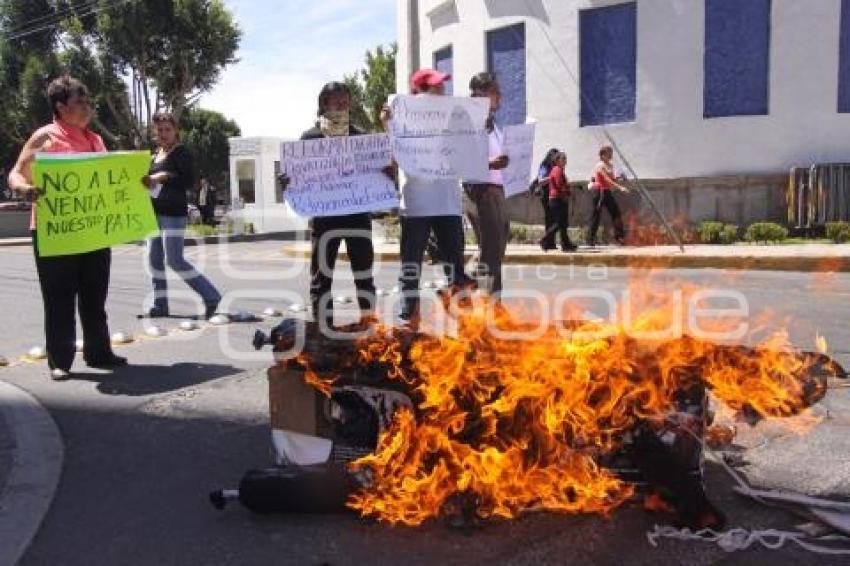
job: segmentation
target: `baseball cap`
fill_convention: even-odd
[[[411,76],[410,83],[411,89],[415,91],[420,91],[430,87],[439,85],[451,79],[451,75],[443,73],[433,69],[426,68],[417,71]]]

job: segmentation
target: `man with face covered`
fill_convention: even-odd
[[[333,272],[340,245],[344,239],[354,277],[362,319],[374,318],[376,297],[373,275],[374,253],[371,228],[371,218],[368,212],[346,215],[318,217],[312,218],[312,243],[310,297],[315,320],[323,325],[333,325],[333,301],[332,294]],[[318,98],[318,117],[315,126],[302,134],[301,139],[306,140],[354,135],[361,135],[365,133],[350,123],[351,94],[347,86],[339,82],[330,82],[323,87]],[[287,186],[289,179],[284,175],[281,179],[283,186]]]

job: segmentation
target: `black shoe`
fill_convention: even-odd
[[[204,314],[206,321],[216,315],[216,312],[221,301],[219,300],[213,303],[207,303],[205,306],[205,314]]]
[[[128,364],[127,358],[113,354],[107,356],[90,360],[86,360],[86,364],[90,367],[97,369],[108,369],[125,366]]]
[[[551,243],[542,240],[538,242],[541,248],[544,252],[546,252],[555,249],[555,245]]]
[[[620,236],[615,238],[615,242],[620,246],[626,246],[626,242],[624,237]]]
[[[563,252],[569,253],[574,252],[578,250],[578,246],[574,244],[570,243],[570,244],[565,245],[561,248]]]
[[[157,318],[165,318],[169,316],[169,309],[162,307],[157,307],[155,306],[150,309],[148,313],[148,317],[152,319]]]

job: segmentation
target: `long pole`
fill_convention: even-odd
[[[662,223],[669,235],[677,245],[682,253],[686,253],[683,243],[664,215],[654,202],[649,193],[628,160],[620,149],[616,142],[606,129],[604,131],[605,135],[612,147],[619,156],[623,164],[630,173],[634,179],[635,185],[642,198],[648,203],[653,212]]]

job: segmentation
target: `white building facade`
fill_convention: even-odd
[[[283,199],[283,192],[277,179],[280,169],[280,144],[285,140],[281,138],[263,137],[229,138],[230,152],[230,173],[232,214],[237,224],[250,225],[255,233],[286,232],[299,232],[307,229],[308,219],[297,215],[294,211]]]
[[[436,67],[453,73],[453,94],[467,95],[469,78],[486,69],[498,74],[504,96],[502,121],[519,122],[530,116],[539,122],[535,154],[539,161],[550,146],[567,150],[569,176],[584,179],[597,159],[596,153],[607,129],[640,176],[651,180],[787,173],[790,167],[817,163],[850,161],[850,0],[435,0],[398,0],[398,91],[408,93],[407,79],[417,68]]]

